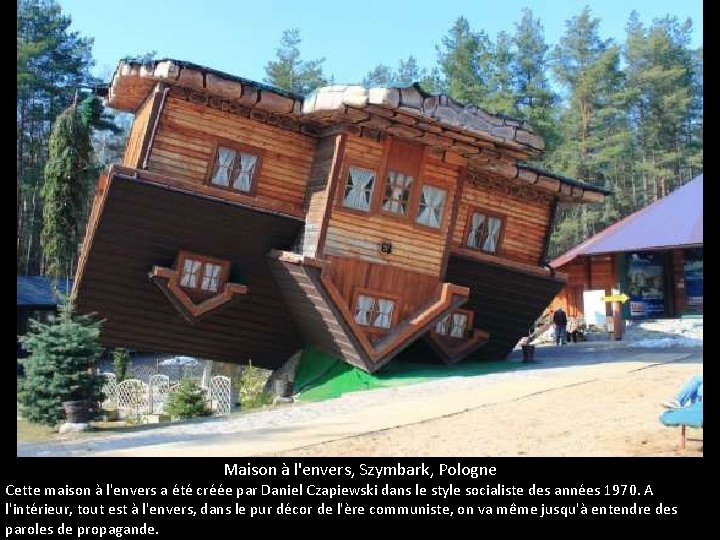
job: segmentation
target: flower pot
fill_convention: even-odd
[[[523,362],[532,362],[534,359],[534,354],[535,346],[533,345],[522,345]]]
[[[82,400],[84,401],[71,401],[63,402],[62,404],[65,415],[65,419],[67,423],[88,423],[90,419],[91,403],[88,401]]]

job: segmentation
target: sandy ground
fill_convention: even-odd
[[[679,451],[680,429],[664,427],[657,419],[663,409],[658,404],[669,399],[682,383],[691,376],[702,372],[702,350],[679,362],[641,367],[635,371],[561,388],[552,389],[510,401],[482,406],[476,409],[418,423],[275,454],[279,456],[703,456],[703,429],[688,429],[686,451]]]

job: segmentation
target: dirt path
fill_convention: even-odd
[[[473,410],[419,423],[276,454],[283,456],[649,456],[668,455],[702,456],[703,430],[688,429],[687,451],[679,452],[679,429],[663,427],[657,419],[663,409],[658,404],[668,399],[669,391],[703,369],[697,355],[676,363],[648,366],[626,373],[566,387],[552,389],[511,401],[483,406]]]

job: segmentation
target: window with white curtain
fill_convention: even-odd
[[[200,293],[217,293],[224,284],[223,280],[227,279],[225,271],[229,265],[220,260],[214,259],[200,255],[182,252],[179,257],[179,267],[180,271],[179,284],[182,288],[194,290]]]
[[[375,171],[354,166],[350,166],[348,170],[347,182],[343,199],[343,206],[350,208],[367,212],[370,210],[373,189],[376,175]]]
[[[411,185],[414,179],[413,176],[408,175],[395,171],[388,171],[382,206],[383,211],[394,213],[404,216],[408,214],[408,206],[409,202]]]
[[[417,219],[416,217],[416,222],[434,228],[440,228],[442,221],[443,212],[447,191],[430,185],[423,185],[422,187]]]
[[[470,222],[466,242],[467,247],[493,254],[498,252],[499,245],[499,238],[503,223],[503,220],[499,217],[485,214],[484,212],[475,211],[470,214]]]
[[[354,313],[355,322],[362,326],[366,326],[385,329],[392,328],[393,314],[395,307],[395,301],[390,299],[360,293],[357,297]]]
[[[238,191],[247,192],[251,191],[259,160],[258,156],[253,154],[237,150],[223,146],[218,146],[211,181],[212,184],[224,187],[228,187]]]
[[[182,287],[193,288],[198,288],[200,270],[203,265],[202,261],[186,258],[183,264],[180,284]]]
[[[222,267],[221,265],[210,263],[205,263],[204,268],[203,281],[202,279],[201,289],[205,291],[214,292],[218,292]]]
[[[436,323],[435,332],[441,335],[448,335],[450,331],[450,315],[448,314]]]
[[[470,312],[464,310],[462,311],[456,311],[443,317],[435,326],[435,332],[440,335],[445,336],[462,339],[467,337],[470,319]]]

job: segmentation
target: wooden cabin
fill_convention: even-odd
[[[111,168],[101,178],[82,250],[75,286],[79,310],[98,312],[104,319],[103,342],[153,351],[175,351],[215,360],[276,368],[299,349],[310,345],[372,373],[403,352],[450,363],[469,358],[501,359],[507,355],[566,280],[545,266],[545,255],[557,201],[582,203],[603,200],[603,190],[526,166],[522,161],[539,157],[544,141],[527,124],[455,102],[444,95],[428,95],[417,85],[404,88],[324,87],[304,97],[185,62],[165,60],[146,65],[121,62],[108,89],[108,106],[136,114],[122,164]]]
[[[660,318],[703,313],[703,176],[702,174],[665,197],[614,224],[552,261],[550,266],[567,275],[567,284],[551,302],[550,309],[562,307],[570,317],[582,319],[589,325],[603,326],[607,316],[612,315],[612,305],[601,300],[615,291],[628,294],[629,300],[622,306],[624,319]]]

